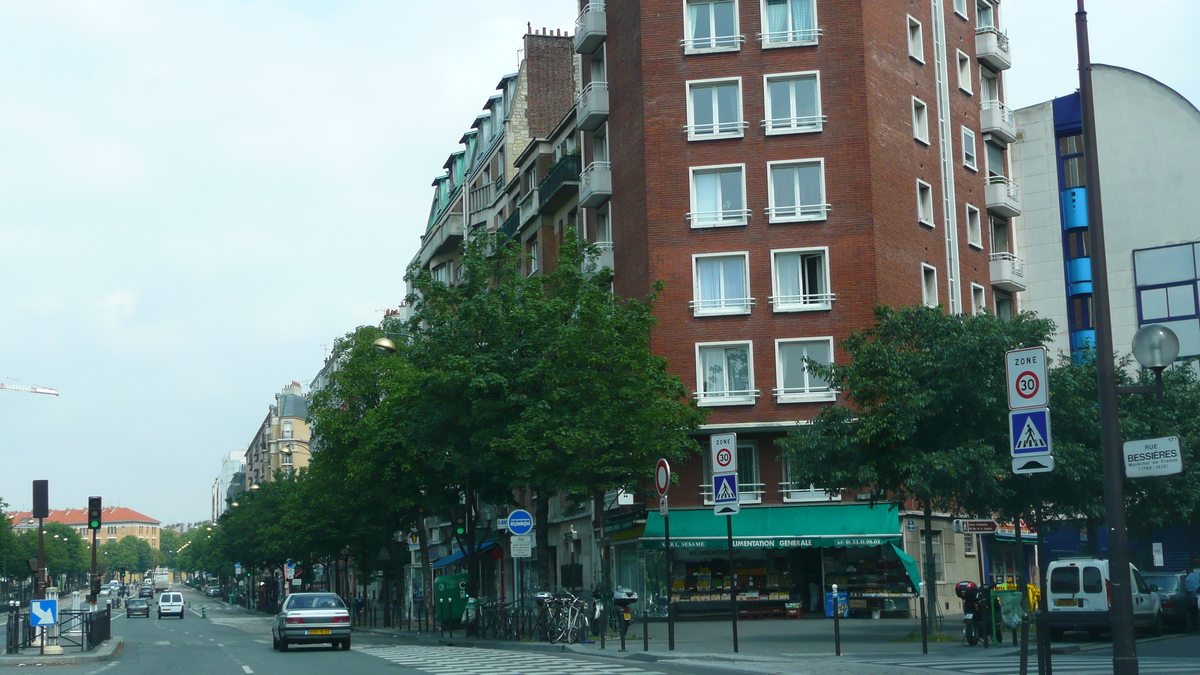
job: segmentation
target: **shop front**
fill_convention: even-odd
[[[846,593],[851,616],[906,616],[920,578],[915,560],[903,551],[896,509],[863,505],[808,505],[801,507],[770,507],[747,509],[733,517],[733,565],[730,569],[726,521],[707,510],[676,511],[670,514],[671,544],[674,560],[670,572],[666,568],[663,518],[651,511],[641,542],[646,554],[647,590],[656,598],[670,597],[681,613],[702,614],[728,612],[732,593],[736,593],[740,611],[746,615],[768,617],[827,615],[826,594],[835,583],[840,593]],[[732,572],[736,572],[737,588],[731,588]]]

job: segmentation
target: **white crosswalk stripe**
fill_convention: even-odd
[[[899,659],[856,659],[857,663],[893,666],[977,675],[1019,675],[1019,664],[1015,658],[1003,657],[972,659],[917,659],[913,658]],[[1060,656],[1054,656],[1052,664],[1055,673],[1066,675],[1112,675],[1112,657],[1100,656]],[[1200,658],[1140,658],[1138,671],[1144,675],[1194,675],[1200,672]],[[1028,669],[1032,674],[1037,672],[1037,657],[1031,654]]]
[[[664,675],[660,672],[645,670],[620,663],[598,663],[542,654],[500,651],[474,648],[409,646],[359,648],[355,651],[385,659],[393,663],[433,673],[442,673],[458,675]]]

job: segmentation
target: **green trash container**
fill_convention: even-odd
[[[447,627],[462,625],[461,619],[467,606],[467,595],[466,590],[468,577],[466,573],[442,576],[434,578],[435,616],[441,624]]]

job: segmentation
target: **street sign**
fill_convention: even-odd
[[[508,517],[508,529],[511,534],[516,535],[527,535],[533,530],[533,519],[531,515],[528,511],[521,509],[515,509]]]
[[[732,473],[737,471],[737,461],[736,434],[731,432],[726,434],[717,434],[710,437],[710,442],[712,457],[712,474]]]
[[[666,497],[670,485],[671,475],[669,462],[665,459],[661,459],[657,462],[655,474],[655,484],[660,497]]]
[[[965,534],[989,534],[996,533],[998,529],[998,523],[992,519],[960,519],[954,521],[954,531]]]
[[[511,537],[510,542],[511,553],[513,558],[528,558],[532,557],[532,536],[527,534],[525,535],[515,535]]]
[[[714,474],[713,479],[713,491],[714,515],[728,515],[741,512],[738,493],[737,473],[727,473],[725,474]]]
[[[496,528],[500,530],[508,530],[508,521],[507,517],[504,518],[497,518],[496,524]]]
[[[1030,457],[1014,457],[1012,460],[1012,467],[1013,473],[1017,474],[1040,473],[1053,471],[1055,464],[1053,455],[1038,455]]]
[[[1124,450],[1126,477],[1133,478],[1171,475],[1183,472],[1182,456],[1178,436],[1125,442]]]
[[[1051,434],[1048,408],[1010,412],[1010,444],[1011,454],[1014,458],[1035,456],[1052,454]]]
[[[1048,402],[1047,355],[1044,347],[1006,351],[1006,367],[1008,403],[1011,410],[1046,407]]]
[[[664,494],[660,499],[660,503],[659,510],[660,516],[666,518],[668,515],[669,510],[668,507],[668,497]]]
[[[33,600],[30,603],[30,625],[34,627],[51,626],[57,624],[57,600],[51,599]]]

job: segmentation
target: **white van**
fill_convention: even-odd
[[[1048,567],[1048,589],[1047,600],[1049,623],[1052,635],[1058,638],[1067,630],[1087,631],[1094,636],[1110,629],[1111,588],[1108,559],[1095,558],[1064,558],[1050,563]],[[1152,591],[1135,566],[1131,565],[1130,587],[1132,591],[1135,628],[1150,628],[1155,635],[1161,635],[1163,626],[1160,597]]]
[[[158,618],[161,619],[165,616],[177,616],[182,620],[184,617],[184,603],[181,592],[165,592],[160,595],[157,610]]]

